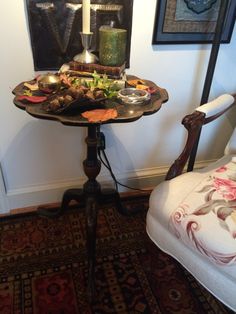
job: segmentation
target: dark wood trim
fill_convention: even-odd
[[[188,160],[191,155],[192,150],[199,138],[199,133],[202,127],[207,124],[215,120],[226,112],[235,105],[236,101],[235,100],[232,105],[213,116],[206,118],[204,113],[200,112],[201,111],[196,111],[189,115],[185,116],[183,120],[182,119],[182,123],[187,130],[188,131],[188,135],[186,143],[184,148],[181,154],[180,155],[174,162],[168,171],[165,180],[169,180],[182,174],[184,168]],[[233,96],[236,100],[236,94],[231,95]]]

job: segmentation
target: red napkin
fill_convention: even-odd
[[[47,97],[45,96],[34,96],[20,95],[22,96],[17,96],[17,100],[27,100],[28,102],[35,103],[39,103],[43,102],[47,100]]]

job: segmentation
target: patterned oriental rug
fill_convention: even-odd
[[[145,219],[148,202],[148,197],[134,198],[126,198],[124,202],[131,212],[139,208],[139,213],[128,217],[120,215],[111,204],[107,204],[99,211],[97,236],[96,299],[90,306],[87,301],[86,294],[87,271],[85,237],[85,221],[82,207],[72,208],[58,218],[46,218],[38,217],[36,213],[22,214],[11,217],[1,218],[0,225],[0,314],[76,314],[129,313],[134,314],[143,313],[150,314],[159,313],[163,314],[174,313],[186,314],[203,313],[232,313],[196,282],[192,276],[170,257],[159,250],[149,239],[145,231]]]

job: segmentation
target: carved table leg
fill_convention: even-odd
[[[39,216],[51,218],[55,218],[60,216],[62,213],[62,212],[61,208],[49,209],[47,208],[49,207],[45,207],[41,206],[37,208],[37,212]]]
[[[79,203],[83,203],[84,205],[85,201],[84,193],[83,189],[70,189],[65,191],[62,200],[61,207],[61,211],[64,212],[67,208],[69,204],[72,200],[76,200]]]
[[[96,248],[96,237],[97,215],[97,208],[99,197],[101,190],[100,185],[96,179],[100,171],[101,167],[101,163],[97,157],[97,153],[99,142],[98,135],[99,131],[99,127],[92,125],[88,127],[88,135],[86,139],[87,149],[87,157],[83,163],[84,172],[88,178],[83,187],[84,194],[86,198],[86,216],[87,238],[88,269],[88,297],[91,302],[94,298],[95,292],[95,280],[94,276],[95,272]]]
[[[37,211],[40,216],[42,216],[50,218],[54,218],[60,216],[67,208],[70,202],[70,201],[75,200],[80,203],[85,203],[85,199],[83,189],[69,189],[64,192],[61,204],[62,205],[58,208],[52,209],[48,209],[48,207],[44,207],[42,206],[38,207]]]
[[[97,210],[99,204],[109,201],[115,202],[118,211],[123,214],[127,215],[128,214],[122,206],[119,194],[115,189],[105,189],[101,191],[100,185],[96,179],[101,169],[101,163],[98,159],[98,151],[100,131],[98,126],[92,124],[88,126],[88,135],[85,141],[87,146],[87,156],[83,163],[84,172],[88,179],[85,183],[82,189],[70,189],[65,191],[60,208],[55,211],[51,211],[44,208],[39,209],[39,213],[46,216],[51,217],[57,216],[67,209],[70,201],[75,200],[84,204],[86,204],[86,208],[85,212],[86,218],[87,242],[88,266],[88,297],[91,302],[93,300],[95,293],[95,277],[96,245]]]
[[[117,190],[113,189],[102,189],[101,192],[100,197],[99,199],[101,204],[108,202],[112,202],[115,203],[116,208],[119,213],[124,216],[133,216],[136,214],[140,213],[140,211],[143,211],[143,208],[133,210],[133,211],[128,210],[127,207],[122,204],[121,200],[120,195]],[[142,195],[141,193],[140,195]]]

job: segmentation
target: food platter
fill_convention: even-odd
[[[117,80],[113,80],[104,75],[102,77],[95,73],[92,78],[86,78],[73,75],[57,74],[58,80],[55,86],[55,77],[52,84],[50,78],[56,74],[48,74],[43,76],[38,77],[31,81],[25,82],[19,87],[12,92],[16,95],[16,99],[24,104],[29,104],[42,103],[42,108],[47,112],[61,114],[73,110],[78,109],[78,110],[85,106],[92,106],[100,104],[104,101],[109,98],[115,97],[119,89],[125,85],[124,81],[122,86]],[[43,89],[41,89],[41,81],[48,82],[47,86],[44,82]],[[53,91],[52,86],[57,87]],[[49,79],[45,79],[46,75]]]
[[[92,122],[103,123],[133,121],[144,115],[151,114],[159,110],[163,102],[168,101],[168,96],[167,92],[150,81],[140,79],[136,77],[128,75],[120,80],[108,78],[106,75],[99,75],[96,73],[90,77],[75,76],[74,74],[56,73],[59,79],[59,84],[55,78],[53,78],[53,87],[47,88],[44,83],[43,89],[40,89],[38,84],[39,78],[37,77],[31,81],[23,82],[14,88],[13,93],[15,95],[14,102],[17,107],[26,111],[32,116],[40,118],[57,120],[68,125],[85,125]],[[142,100],[135,103],[124,102],[119,96],[119,92],[132,89],[136,89],[139,95],[146,95]],[[90,118],[92,113],[88,115],[87,112],[94,111],[94,116],[92,120]]]

